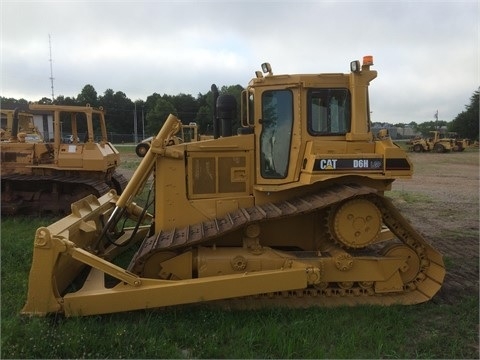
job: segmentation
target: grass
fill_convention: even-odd
[[[140,162],[140,160],[132,159],[133,160],[128,159],[130,160],[122,160],[121,165],[123,169],[130,170],[135,170],[138,166]]]
[[[1,258],[2,262],[1,322],[1,358],[250,358],[478,358],[478,295],[459,296],[454,304],[436,303],[435,300],[420,305],[384,307],[371,306],[331,308],[238,310],[229,311],[205,305],[177,306],[159,310],[139,311],[81,318],[66,318],[58,317],[36,318],[22,317],[19,313],[26,299],[28,275],[32,253],[32,243],[36,227],[54,222],[54,218],[4,218],[2,222]]]
[[[121,158],[121,160],[120,165],[122,169],[131,170],[135,170],[138,166],[142,159],[137,156],[135,152],[135,145],[115,145],[116,148],[120,154]]]
[[[136,156],[135,153],[135,145],[131,144],[114,144],[115,147],[120,154],[132,154]]]
[[[395,191],[387,191],[386,196],[394,201],[400,202],[404,202],[409,204],[422,203],[431,203],[435,201],[428,195],[421,193],[417,192],[399,191],[393,190]]]

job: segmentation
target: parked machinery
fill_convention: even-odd
[[[42,135],[34,123],[33,115],[30,113],[16,109],[15,110],[1,109],[0,140],[12,142],[20,141],[31,142],[43,142],[44,140]],[[15,122],[16,127],[12,135],[12,127]]]
[[[427,138],[417,138],[413,139],[410,146],[410,150],[416,152],[420,152],[433,151],[439,153],[443,153],[453,151],[463,151],[464,149],[462,141],[458,141],[453,138],[447,138],[443,136],[439,131],[430,131],[431,136]]]
[[[409,179],[413,170],[407,155],[384,134],[381,139],[374,139],[370,130],[368,86],[378,73],[370,68],[374,61],[368,55],[362,62],[352,61],[350,73],[274,75],[269,64],[265,62],[243,92],[241,100],[242,128],[236,136],[230,131],[235,111],[234,97],[227,95],[216,96],[215,139],[167,145],[182,125],[174,115],[169,116],[122,194],[118,196],[113,191],[99,198],[90,196],[72,204],[72,214],[36,232],[27,301],[22,312],[33,315],[61,312],[68,316],[99,314],[215,300],[232,307],[285,306],[318,306],[372,304],[417,304],[431,299],[441,287],[445,273],[442,257],[400,214],[384,193],[395,179]],[[152,172],[154,180],[149,190],[142,188]]]
[[[460,138],[457,132],[448,132],[447,135],[450,138],[454,141],[454,146],[453,151],[464,151],[468,146],[469,148],[471,144],[471,140],[467,138]]]
[[[200,135],[198,129],[198,125],[194,122],[190,122],[188,125],[182,124],[179,132],[174,135],[169,141],[168,145],[172,145],[177,144],[184,142],[192,142],[210,139],[214,136],[206,135]],[[151,143],[155,137],[152,136],[145,139],[136,145],[135,151],[138,157],[144,157],[148,151],[151,145]]]
[[[112,187],[120,194],[128,182],[123,176],[115,171],[119,164],[119,153],[112,144],[108,142],[104,115],[104,111],[87,106],[68,106],[31,104],[30,109],[53,114],[54,134],[52,142],[30,141],[17,133],[19,116],[12,117],[14,124],[8,141],[1,141],[1,214],[11,214],[35,212],[60,213],[70,213],[72,203],[90,194],[97,196],[105,195]],[[70,122],[75,141],[70,144],[62,143],[61,127]],[[78,129],[83,129],[84,135],[80,142]],[[100,139],[97,143],[95,137]]]

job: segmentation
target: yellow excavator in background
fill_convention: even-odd
[[[232,307],[289,306],[295,307],[370,304],[415,304],[430,300],[441,287],[445,273],[442,257],[401,215],[384,195],[395,179],[409,179],[413,174],[412,164],[403,150],[393,143],[385,130],[378,138],[373,138],[370,128],[368,89],[370,83],[377,75],[370,55],[362,61],[351,61],[349,73],[274,75],[270,65],[265,62],[243,92],[241,98],[241,129],[233,136],[232,125],[236,111],[235,97],[215,91],[214,139],[169,145],[170,141],[181,128],[181,122],[173,115],[169,116],[120,197],[113,191],[101,197],[89,196],[72,204],[72,213],[51,225],[39,228],[35,236],[27,300],[21,313],[41,316],[51,313],[79,316],[144,309],[199,302],[209,302]]]

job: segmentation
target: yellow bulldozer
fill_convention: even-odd
[[[1,166],[1,207],[2,215],[15,215],[21,213],[41,213],[66,214],[70,212],[71,203],[81,199],[90,194],[101,196],[113,188],[119,193],[126,187],[127,179],[115,170],[120,164],[119,153],[107,138],[106,124],[103,110],[87,106],[73,106],[29,104],[30,110],[53,115],[53,139],[45,141],[33,125],[33,117],[18,111],[12,111],[12,124],[5,132],[10,134],[0,142]],[[66,126],[68,121],[72,130],[73,143],[63,143],[62,138],[62,125]],[[10,118],[10,113],[6,112],[6,124]],[[80,139],[79,130],[83,130],[82,139]]]
[[[264,63],[241,95],[241,128],[233,135],[232,126],[236,112],[236,99],[229,94],[215,95],[214,139],[169,145],[170,141],[181,128],[181,121],[170,114],[120,197],[113,190],[101,197],[89,196],[71,205],[71,214],[50,225],[36,230],[27,299],[22,314],[43,316],[50,313],[80,316],[145,309],[200,302],[231,307],[289,306],[294,307],[372,304],[416,304],[430,300],[441,287],[445,273],[442,257],[410,224],[384,195],[394,180],[412,178],[413,167],[405,152],[394,144],[385,131],[380,138],[373,138],[370,128],[368,86],[377,75],[370,55],[362,61],[351,61],[349,73],[274,75],[270,64]]]
[[[22,142],[35,143],[44,141],[43,136],[34,123],[33,114],[24,111],[8,109],[0,109],[1,116],[0,137],[0,141],[5,142]],[[12,129],[15,123],[16,127],[12,134]]]

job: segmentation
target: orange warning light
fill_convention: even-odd
[[[369,55],[363,57],[363,66],[366,66],[373,65],[373,56]]]

